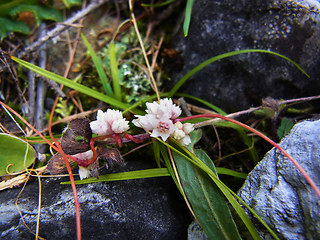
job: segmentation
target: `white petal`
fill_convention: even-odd
[[[190,144],[191,143],[191,139],[189,135],[187,135],[179,141],[181,144],[186,146]]]
[[[116,120],[121,119],[123,118],[122,113],[118,110],[108,109],[106,113],[106,115],[105,119],[108,123],[112,124],[112,122]]]
[[[172,122],[170,119],[162,118],[163,119],[159,119],[155,122],[153,122],[158,124],[154,125],[154,128],[151,135],[153,137],[158,137],[160,136],[165,142],[167,139],[177,128]]]
[[[182,129],[183,128],[183,124],[179,121],[175,123],[175,125],[178,129]]]
[[[90,171],[88,170],[89,169],[81,166],[79,166],[79,176],[81,180],[85,178],[88,178],[90,175]]]
[[[90,122],[90,127],[93,133],[103,136],[101,135],[108,135],[110,132],[110,128],[106,122],[98,120]]]
[[[150,131],[154,129],[154,128],[157,124],[157,120],[151,115],[148,114],[144,116],[138,116],[139,118],[132,121],[135,126],[145,129],[146,131]]]
[[[129,129],[128,120],[127,122],[124,118],[113,121],[112,126],[111,124],[112,131],[119,134],[120,133],[122,133],[128,130]]]
[[[183,128],[184,132],[188,134],[194,130],[194,124],[189,123],[185,123],[184,125],[183,123]]]
[[[185,132],[183,130],[179,129],[178,129],[174,131],[172,135],[175,139],[180,140],[186,136]]]

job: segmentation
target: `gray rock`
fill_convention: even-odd
[[[242,54],[213,63],[201,70],[184,84],[179,91],[187,93],[206,100],[226,110],[238,110],[261,104],[261,99],[267,97],[286,99],[316,95],[320,86],[320,14],[320,2],[316,0],[248,0],[244,1],[234,0],[219,1],[215,0],[196,0],[194,4],[188,38],[184,38],[183,33],[179,32],[173,42],[175,48],[181,51],[185,64],[182,71],[173,75],[174,83],[178,81],[182,76],[202,62],[217,55],[232,51],[252,48],[270,50],[286,56],[298,63],[311,76],[310,80],[290,63],[281,58],[267,54],[259,53]]]
[[[188,211],[174,184],[169,177],[143,179],[113,182],[97,183],[77,186],[81,210],[82,230],[83,239],[108,239],[112,240],[141,239],[173,239],[186,239],[188,225],[191,221]],[[49,239],[76,239],[75,211],[72,190],[70,185],[60,185],[61,179],[44,179],[42,183],[42,193],[40,225],[40,236]],[[0,239],[35,239],[24,225],[15,204],[16,200],[21,189],[14,189],[0,192]],[[38,183],[35,181],[27,184],[19,199],[18,204],[26,224],[35,232],[38,203]],[[148,162],[129,162],[123,171],[135,170],[150,167]]]
[[[208,240],[208,237],[199,224],[195,219],[189,226],[188,229],[188,240]]]
[[[320,199],[309,185],[305,179],[292,163],[292,162],[273,148],[267,153],[265,157],[254,169],[250,174],[238,194],[247,204],[255,210],[258,214],[277,234],[281,239],[320,239]],[[282,140],[280,144],[304,169],[320,189],[320,134],[320,120],[314,121],[308,120],[295,125],[287,137]],[[259,228],[264,239],[272,239],[264,228]]]

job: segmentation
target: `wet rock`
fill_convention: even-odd
[[[108,239],[112,240],[139,239],[186,239],[188,225],[191,221],[188,211],[173,182],[169,177],[154,178],[89,184],[77,186],[81,210],[82,230],[83,239]],[[49,239],[76,239],[75,211],[72,190],[70,185],[60,185],[61,179],[50,179],[42,180],[40,228],[40,236]],[[34,239],[34,235],[25,227],[15,205],[16,200],[21,189],[14,189],[0,192],[0,239]],[[38,206],[38,183],[35,181],[27,184],[18,201],[19,208],[28,227],[35,232]],[[152,167],[147,162],[129,162],[123,171],[129,171]]]
[[[179,32],[174,40],[174,47],[181,52],[185,64],[181,72],[174,74],[172,82],[177,82],[182,76],[202,62],[212,57],[235,50],[252,49],[261,49],[270,50],[282,54],[296,62],[312,77],[309,79],[290,63],[284,59],[267,54],[259,53],[242,54],[215,62],[204,68],[191,78],[179,91],[204,99],[226,110],[241,110],[256,105],[261,105],[261,99],[267,97],[286,99],[316,95],[320,86],[320,2],[315,0],[253,0],[241,1],[235,0],[217,1],[197,0],[194,4],[188,38],[184,38],[183,33]],[[182,23],[178,28],[182,29]]]
[[[251,207],[255,210],[258,214],[276,233],[282,239],[320,239],[320,200],[319,198],[290,160],[285,157],[277,150],[273,149],[267,153],[265,157],[254,169],[249,175],[238,195]],[[304,169],[320,189],[320,157],[320,134],[320,120],[314,121],[308,120],[295,125],[287,137],[282,140],[280,144]],[[266,231],[265,229],[257,225],[262,235],[262,239],[273,239]]]

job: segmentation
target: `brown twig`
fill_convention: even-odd
[[[46,35],[35,42],[29,46],[22,52],[18,55],[18,58],[21,58],[34,51],[39,49],[45,42],[54,37],[58,35],[62,32],[64,31],[71,26],[75,22],[81,19],[89,13],[93,11],[95,9],[99,7],[103,4],[107,2],[109,0],[94,0],[96,1],[91,1],[91,2],[88,6],[84,8],[68,19],[61,24],[57,24],[57,26],[46,34]]]

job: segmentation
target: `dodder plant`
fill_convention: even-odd
[[[77,232],[78,239],[81,239],[81,227],[79,203],[75,184],[101,181],[115,179],[128,179],[140,177],[165,176],[171,176],[185,199],[190,210],[207,234],[210,239],[240,239],[240,235],[228,208],[228,202],[230,203],[248,229],[254,239],[260,239],[258,232],[238,202],[247,207],[252,213],[270,232],[276,238],[275,234],[260,218],[257,214],[218,178],[217,171],[212,161],[204,151],[194,148],[194,144],[201,138],[201,130],[194,130],[194,125],[187,121],[197,119],[219,118],[237,125],[261,137],[277,148],[287,157],[291,160],[307,180],[320,198],[320,192],[312,180],[296,161],[285,152],[280,146],[258,131],[242,123],[219,114],[206,114],[179,118],[181,114],[181,109],[173,103],[170,98],[158,99],[158,101],[146,103],[146,114],[138,108],[144,102],[140,101],[131,106],[123,102],[121,94],[115,92],[121,92],[120,82],[115,78],[112,86],[104,84],[106,92],[114,90],[113,95],[101,93],[12,56],[12,59],[27,68],[45,77],[104,102],[117,109],[109,109],[105,112],[99,110],[95,121],[90,122],[86,119],[76,119],[70,122],[59,141],[53,138],[49,141],[31,126],[21,118],[24,122],[49,144],[57,152],[48,163],[48,169],[53,173],[59,172],[66,167],[69,174],[74,195],[76,210]],[[118,150],[124,143],[132,141],[138,144],[152,138],[155,158],[160,168],[162,159],[166,168],[152,169],[134,172],[135,177],[131,172],[104,176],[99,176],[99,179],[93,178],[83,179],[90,176],[97,177],[100,164],[108,166],[113,165],[121,165],[123,160]],[[257,52],[277,55],[290,61],[303,71],[297,64],[283,56],[269,51],[249,49],[227,53],[211,58],[193,69],[182,78],[173,88],[170,92],[162,95],[172,97],[183,83],[195,73],[212,62],[241,53]],[[134,127],[130,133],[134,133],[141,128],[145,130],[146,134],[128,134],[129,124],[122,114],[129,111],[134,113],[137,119],[133,120]],[[78,164],[81,181],[74,181],[70,165]],[[0,102],[3,107],[18,115],[4,103]],[[116,144],[119,148],[110,148],[108,144]],[[154,96],[145,98],[150,101],[154,100]],[[112,68],[117,68],[115,63]]]

